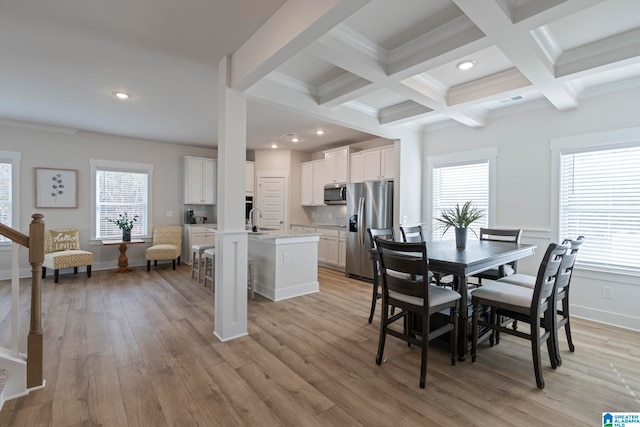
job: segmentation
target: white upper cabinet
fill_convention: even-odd
[[[396,175],[396,160],[395,149],[392,145],[391,147],[381,149],[380,152],[381,156],[380,157],[381,180],[393,180]]]
[[[348,183],[349,155],[349,147],[343,147],[335,150],[325,151],[325,184],[342,183]]]
[[[359,182],[375,180],[391,180],[395,179],[395,168],[396,160],[394,146],[365,150],[351,155],[351,171],[350,182]]]
[[[254,191],[255,181],[255,162],[251,161],[246,161],[245,176],[245,191],[247,195],[253,195]]]
[[[364,178],[364,168],[363,157],[362,153],[355,153],[350,155],[350,178],[349,182],[363,182]]]
[[[301,182],[301,204],[304,206],[319,206],[324,205],[325,164],[324,159],[302,163]]]
[[[363,157],[363,181],[377,180],[381,180],[380,163],[380,150],[374,150],[372,151],[366,151],[362,153]]]
[[[186,156],[184,157],[185,177],[184,204],[216,204],[216,191],[217,165],[215,159]]]

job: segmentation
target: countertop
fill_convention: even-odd
[[[293,226],[310,227],[329,228],[342,229],[346,229],[346,225],[326,224],[290,224]]]
[[[313,233],[295,232],[291,230],[265,230],[267,231],[257,233],[251,232],[248,233],[248,238],[252,239],[263,240],[271,240],[285,238],[310,237],[319,236],[321,235],[318,233]]]

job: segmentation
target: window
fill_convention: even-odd
[[[438,217],[443,210],[449,208],[455,208],[456,204],[462,205],[469,200],[474,206],[484,211],[485,215],[471,226],[477,232],[479,228],[488,226],[492,207],[494,180],[493,166],[496,153],[495,149],[487,149],[436,157],[430,160],[431,192],[431,207],[430,211],[431,225],[431,240],[455,240],[454,230],[450,228],[444,236],[441,232],[440,223],[432,218]],[[475,238],[474,233],[469,233],[469,238]]]
[[[584,234],[586,239],[577,262],[597,268],[613,267],[617,269],[629,269],[640,272],[640,196],[640,141],[638,146],[561,154],[560,224],[560,236],[574,238]]]
[[[90,163],[92,175],[92,199],[93,203],[92,234],[97,239],[120,239],[123,231],[106,219],[117,219],[120,214],[126,213],[130,219],[137,215],[139,219],[135,222],[132,232],[132,237],[147,237],[151,228],[149,221],[151,215],[150,208],[152,173],[153,165],[124,162],[118,162],[104,161],[91,159]]]
[[[18,212],[19,206],[19,189],[18,185],[19,179],[19,164],[21,156],[20,153],[4,151],[0,151],[0,223],[15,229],[19,223],[16,219],[20,217]],[[10,240],[0,235],[0,244],[9,244]]]
[[[554,239],[573,238],[584,235],[586,239],[575,264],[582,268],[636,275],[640,273],[640,259],[637,255],[640,249],[640,147],[640,128],[623,129],[551,140],[553,167],[552,185],[557,193],[552,201]]]

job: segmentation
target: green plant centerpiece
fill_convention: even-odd
[[[119,214],[119,219],[114,219],[106,218],[107,221],[113,223],[117,226],[122,230],[122,241],[131,241],[131,231],[138,219],[138,215],[135,215],[131,220],[128,216],[127,212],[124,212],[124,214]]]
[[[456,247],[463,249],[466,247],[466,241],[467,231],[470,225],[484,216],[483,210],[473,206],[471,201],[467,201],[461,208],[459,204],[456,204],[455,208],[448,208],[442,211],[440,217],[434,218],[441,223],[440,225],[443,235],[452,227],[454,227],[456,235]],[[477,236],[476,232],[472,229],[473,233]]]

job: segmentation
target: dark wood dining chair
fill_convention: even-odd
[[[502,282],[491,282],[472,291],[473,318],[472,329],[472,361],[476,362],[478,342],[478,331],[480,327],[491,329],[492,337],[497,333],[505,333],[530,340],[537,388],[543,389],[545,384],[543,379],[540,348],[542,343],[546,341],[551,365],[554,370],[557,366],[554,337],[555,327],[556,278],[558,274],[563,257],[570,248],[570,244],[557,244],[553,243],[548,246],[537,273],[534,289]],[[530,325],[529,333],[507,327],[499,320],[503,317],[510,318]],[[489,321],[481,320],[479,315],[481,305],[490,309]]]
[[[368,323],[372,323],[375,311],[377,300],[382,298],[381,292],[379,292],[380,286],[380,272],[379,261],[377,253],[372,253],[373,277],[373,289],[370,313],[368,320]],[[394,241],[395,237],[393,228],[373,229],[369,228],[367,231],[369,235],[369,238],[372,251],[377,249],[375,242],[376,237],[387,240]]]
[[[564,255],[556,282],[556,301],[561,304],[561,308],[557,308],[556,315],[561,318],[556,323],[556,331],[564,327],[570,352],[575,352],[575,347],[572,341],[570,325],[569,306],[569,287],[578,251],[584,240],[584,236],[580,236],[575,240],[564,240],[572,245],[570,250]],[[515,275],[504,277],[497,281],[507,283],[534,289],[536,276],[521,274],[513,274]],[[558,332],[554,335],[556,355],[556,361],[559,367],[562,363],[559,348]]]
[[[522,229],[500,229],[480,228],[479,240],[481,240],[520,243],[523,231]],[[500,271],[500,267],[492,268],[472,276],[478,279],[478,284],[482,284],[482,279],[495,280],[505,276],[509,276],[516,273],[517,269],[517,261],[512,262],[501,266],[502,272]]]
[[[419,225],[415,226],[399,226],[402,236],[402,242],[425,242],[423,234],[422,226]],[[445,284],[441,281],[442,277],[440,273],[436,272],[430,271],[431,276],[435,282],[437,286],[443,285],[452,286],[452,281]]]
[[[422,227],[419,225],[415,226],[399,226],[402,236],[402,242],[423,242],[425,241],[423,236]]]
[[[382,365],[386,336],[390,335],[421,348],[420,388],[425,388],[428,347],[429,341],[450,332],[451,365],[455,365],[457,349],[458,315],[459,294],[453,290],[429,284],[416,278],[429,277],[426,245],[420,242],[413,243],[397,242],[376,238],[377,249],[380,262],[380,274],[382,281],[382,301],[380,333],[376,363]],[[430,330],[430,315],[449,309],[449,322],[434,330]],[[398,320],[405,321],[402,331],[391,327]],[[389,316],[389,307],[395,307],[401,310],[399,313]]]

